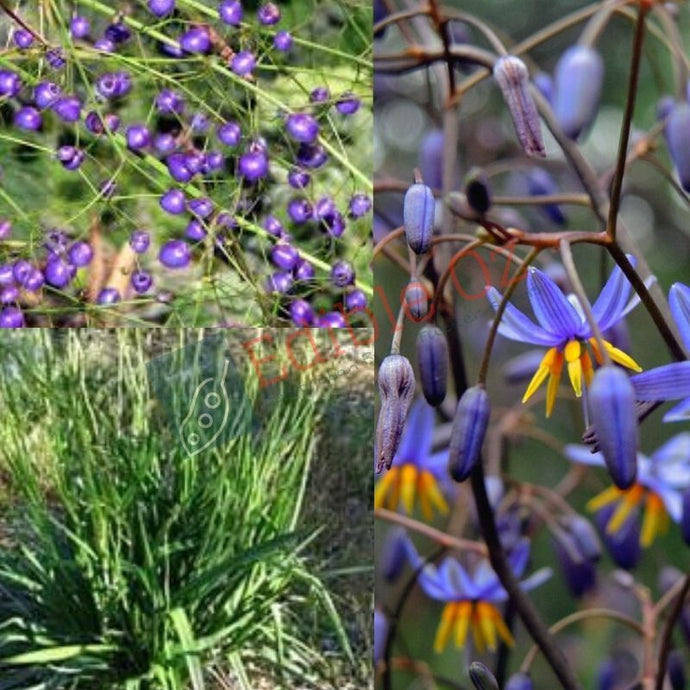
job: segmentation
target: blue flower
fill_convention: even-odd
[[[571,384],[578,398],[582,393],[582,378],[588,386],[593,376],[592,362],[586,346],[588,342],[598,363],[603,361],[590,327],[576,299],[567,297],[553,280],[537,268],[532,267],[528,270],[527,283],[528,296],[538,324],[509,303],[506,307],[498,331],[504,336],[515,341],[548,347],[546,352],[523,397],[523,402],[527,401],[548,377],[546,404],[546,417],[550,416],[554,405],[562,369],[565,362]],[[620,268],[616,266],[591,309],[601,331],[605,331],[626,316],[640,302],[636,296],[629,300],[631,287]],[[636,371],[642,370],[633,359],[607,341],[602,341],[612,361]],[[487,296],[493,308],[497,310],[501,301],[501,295],[494,287],[487,287]],[[634,257],[627,256],[634,266]]]
[[[615,534],[621,529],[633,512],[637,513],[640,504],[644,502],[644,515],[640,537],[640,546],[647,548],[658,534],[667,530],[670,519],[679,524],[682,518],[682,492],[690,486],[690,433],[682,433],[672,438],[649,457],[639,453],[637,458],[638,466],[637,482],[624,491],[613,485],[587,502],[587,509],[596,513],[613,504],[617,504],[606,524],[606,533]],[[592,453],[586,445],[566,445],[565,456],[577,463],[599,466],[606,466],[601,453]]]
[[[635,390],[636,398],[643,401],[659,401],[684,399],[664,415],[663,422],[683,421],[690,420],[690,373],[690,361],[673,363],[655,368],[630,378]],[[686,350],[690,351],[690,287],[676,282],[671,288],[669,294],[669,303],[673,317]]]
[[[418,499],[422,514],[427,521],[433,517],[433,508],[446,515],[450,510],[443,492],[449,494],[453,492],[452,482],[448,471],[448,450],[433,454],[431,452],[434,424],[434,410],[423,398],[418,398],[411,408],[398,450],[394,458],[390,469],[378,482],[375,489],[375,508],[386,508],[396,511],[400,505],[406,513],[411,514]]]
[[[434,649],[437,653],[442,652],[452,632],[457,648],[465,646],[468,632],[472,632],[475,647],[482,653],[485,649],[495,650],[499,638],[509,645],[513,646],[513,638],[496,606],[506,601],[508,596],[487,559],[480,561],[471,576],[457,560],[447,556],[438,567],[429,563],[423,566],[423,561],[410,542],[407,552],[416,571],[421,568],[417,581],[427,596],[438,601],[446,602],[435,638]],[[509,564],[516,577],[521,577],[527,566],[530,548],[528,539],[522,539],[509,554]],[[537,571],[521,582],[523,590],[530,590],[540,585],[551,576],[551,569],[545,568]]]

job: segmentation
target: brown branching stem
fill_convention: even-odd
[[[685,599],[690,591],[690,572],[684,578],[682,587],[675,598],[672,610],[670,612],[661,635],[659,651],[655,686],[655,690],[663,690],[667,661],[671,646],[671,641],[673,629],[685,603]]]

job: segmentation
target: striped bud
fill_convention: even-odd
[[[405,290],[405,302],[410,314],[412,318],[418,321],[423,319],[428,314],[428,294],[424,285],[413,275]]]
[[[469,675],[474,687],[478,690],[500,690],[496,679],[489,669],[482,663],[474,661],[470,664],[469,671]]]
[[[505,690],[533,690],[533,684],[529,675],[523,672],[519,672],[514,674],[509,678],[505,687]]]
[[[686,488],[682,494],[682,507],[681,530],[683,538],[688,545],[690,545],[690,488]]]
[[[404,196],[403,221],[406,238],[411,249],[418,255],[426,253],[430,247],[432,238],[435,208],[435,201],[430,187],[420,183],[415,183],[409,187]]]
[[[448,352],[447,341],[441,329],[433,325],[426,325],[418,333],[416,345],[418,368],[424,397],[431,406],[439,406],[445,398],[447,392]]]
[[[545,152],[537,108],[529,89],[530,87],[529,73],[525,64],[521,59],[515,56],[508,55],[498,59],[494,65],[493,74],[501,90],[512,117],[518,139],[523,149],[528,156],[546,156]]]
[[[379,369],[378,381],[381,403],[376,433],[376,472],[381,472],[384,468],[389,469],[392,463],[400,441],[408,411],[414,394],[415,385],[414,372],[407,358],[398,354],[391,354],[384,359]]]
[[[590,390],[590,406],[599,446],[614,484],[621,489],[627,489],[635,482],[637,474],[637,460],[638,428],[635,407],[635,393],[631,382],[623,370],[614,366],[604,366],[596,372]]]
[[[468,205],[476,212],[483,215],[490,209],[492,202],[492,192],[487,175],[481,170],[477,168],[472,168],[465,178],[465,193]]]
[[[480,386],[474,386],[467,389],[459,400],[452,426],[449,455],[449,468],[451,476],[457,481],[461,482],[467,479],[479,459],[481,448],[485,437],[490,415],[490,403],[485,389]]]
[[[686,103],[679,103],[673,109],[668,118],[665,130],[665,134],[669,153],[677,172],[680,183],[685,191],[690,191],[690,105]]]
[[[527,178],[528,186],[528,192],[532,197],[545,196],[555,194],[560,191],[554,178],[545,170],[541,168],[533,168],[528,174]],[[559,206],[555,204],[545,204],[540,207],[551,221],[558,225],[562,225],[566,223],[566,218]]]
[[[558,61],[555,72],[554,84],[555,90],[553,107],[555,116],[564,134],[574,140],[594,122],[598,111],[604,76],[604,65],[601,55],[593,48],[583,45],[575,45],[566,50]]]

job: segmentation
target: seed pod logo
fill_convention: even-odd
[[[604,73],[604,64],[601,55],[593,48],[583,45],[576,45],[565,51],[558,62],[555,73],[554,114],[565,135],[572,139],[577,139],[595,120],[600,102]]]
[[[181,423],[179,432],[182,444],[188,454],[193,456],[201,452],[213,444],[218,438],[227,424],[230,411],[230,402],[226,386],[226,378],[230,361],[225,359],[221,378],[207,378],[200,383],[195,391],[187,414]]]
[[[488,425],[490,414],[490,404],[485,388],[478,386],[474,386],[467,389],[459,400],[451,432],[449,456],[449,468],[451,476],[458,482],[462,482],[468,478],[478,461]]]
[[[519,57],[507,55],[498,59],[495,64],[493,74],[501,90],[512,117],[518,139],[523,149],[528,156],[546,156],[545,152],[537,108],[529,89],[530,87],[529,73],[525,64]]]
[[[665,132],[669,153],[677,172],[680,183],[685,191],[690,191],[690,106],[686,103],[678,103],[671,111],[666,125]]]
[[[430,249],[433,232],[433,228],[435,208],[435,201],[431,189],[424,184],[416,183],[409,187],[404,198],[403,214],[405,235],[409,246],[417,254],[424,254]]]
[[[447,389],[448,357],[447,341],[442,331],[437,326],[429,325],[421,329],[418,335],[416,344],[418,367],[423,393],[428,403],[433,406],[439,406],[446,397]]]
[[[627,489],[635,482],[637,474],[637,456],[638,434],[637,416],[635,410],[635,393],[629,378],[621,369],[613,366],[603,366],[595,375],[590,390],[590,406],[599,446],[614,484],[621,489]]]

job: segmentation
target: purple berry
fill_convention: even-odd
[[[13,284],[15,279],[14,277],[13,266],[10,264],[0,264],[0,286],[5,286]]]
[[[218,7],[219,18],[225,23],[232,26],[239,26],[243,17],[243,11],[241,3],[237,0],[224,0]]]
[[[266,282],[266,290],[270,293],[287,293],[291,288],[294,282],[292,274],[286,271],[278,271],[269,276]]]
[[[310,94],[310,101],[313,103],[322,103],[328,101],[331,97],[328,87],[321,86],[313,89]]]
[[[183,214],[186,208],[186,198],[184,193],[181,189],[173,188],[166,191],[160,199],[159,203],[162,209],[168,213],[174,215]]]
[[[291,318],[294,324],[299,327],[304,327],[311,326],[314,322],[315,315],[311,305],[306,300],[300,299],[295,299],[290,305],[290,312]]]
[[[55,257],[48,260],[45,266],[44,273],[46,282],[53,287],[60,289],[66,287],[71,281],[76,271],[75,267],[59,257]]]
[[[203,54],[208,53],[211,47],[211,40],[208,31],[203,27],[193,27],[180,36],[179,43],[182,49],[189,53],[196,53]]]
[[[305,259],[300,259],[294,270],[295,279],[305,281],[312,280],[315,276],[315,270],[313,266]]]
[[[289,51],[292,47],[293,43],[293,39],[290,33],[286,31],[282,30],[276,33],[273,40],[274,47],[281,52],[285,52]]]
[[[175,8],[175,0],[149,0],[148,5],[148,9],[154,16],[161,18],[171,14]]]
[[[73,38],[78,39],[86,38],[90,31],[90,24],[89,19],[83,16],[77,15],[73,17],[70,23],[70,31]]]
[[[0,70],[0,96],[12,97],[18,94],[21,89],[22,83],[20,77],[15,73],[9,70]]]
[[[66,145],[59,148],[56,153],[56,158],[66,170],[75,170],[79,168],[84,161],[85,155],[83,151],[73,146]]]
[[[113,287],[104,287],[99,293],[96,299],[96,302],[101,305],[107,305],[116,303],[120,301],[121,297],[117,289]]]
[[[133,272],[131,278],[131,284],[135,292],[142,294],[146,292],[151,288],[153,281],[152,277],[148,272],[139,270]]]
[[[330,276],[331,281],[335,287],[343,288],[354,283],[355,275],[354,269],[350,263],[345,261],[338,261],[333,265]]]
[[[119,129],[120,123],[120,119],[115,113],[107,113],[101,117],[101,115],[95,111],[90,111],[85,118],[85,125],[90,132],[99,135],[107,131],[114,133]]]
[[[33,44],[34,38],[32,34],[28,31],[24,29],[18,29],[14,31],[13,39],[18,48],[23,49],[28,49]]]
[[[341,313],[332,311],[325,314],[318,318],[317,323],[317,327],[322,328],[346,328],[347,326],[345,319]]]
[[[208,116],[201,112],[197,112],[193,114],[190,124],[190,128],[193,132],[198,133],[203,133],[208,130],[209,124]]]
[[[258,8],[257,13],[258,22],[265,25],[274,25],[280,21],[281,15],[279,8],[273,2],[268,2]]]
[[[192,199],[188,203],[188,209],[192,214],[202,218],[206,218],[212,213],[214,208],[213,203],[210,199],[204,197]]]
[[[0,292],[0,303],[4,304],[8,304],[16,302],[19,298],[20,294],[19,288],[15,285],[4,286]]]
[[[184,107],[184,99],[176,92],[170,89],[163,89],[158,94],[155,101],[156,107],[160,113],[169,113],[182,114]]]
[[[145,148],[150,145],[151,139],[150,133],[146,126],[142,124],[136,124],[128,127],[126,133],[127,145],[132,150],[139,150]]]
[[[346,227],[345,220],[341,213],[337,212],[323,219],[322,220],[322,224],[331,236],[338,238],[344,233]]]
[[[33,96],[36,106],[41,109],[52,106],[56,100],[61,96],[61,89],[57,84],[50,82],[40,82],[34,89]]]
[[[114,43],[117,44],[123,43],[130,39],[131,35],[131,31],[124,22],[121,21],[108,25],[104,33],[105,37]]]
[[[356,289],[350,292],[346,295],[344,300],[345,306],[348,311],[363,311],[367,305],[367,300],[366,296],[362,290]]]
[[[187,267],[191,260],[191,254],[189,246],[183,240],[170,240],[163,245],[159,252],[159,260],[165,267],[174,269]]]
[[[265,177],[268,173],[268,159],[264,150],[261,147],[253,146],[240,157],[238,164],[238,169],[240,176],[244,177],[249,182],[255,182],[260,179]]]
[[[88,265],[91,261],[93,257],[93,251],[90,245],[84,241],[76,241],[68,250],[68,257],[71,264],[78,267],[82,267]]]
[[[101,183],[100,188],[100,192],[103,197],[107,199],[111,198],[117,190],[117,184],[115,180],[111,178]]]
[[[238,123],[230,121],[219,126],[216,131],[218,139],[227,146],[232,147],[237,146],[241,138],[241,129]]]
[[[279,242],[272,247],[271,252],[271,260],[277,267],[288,271],[293,269],[299,260],[299,255],[297,250],[290,244],[283,242]]]
[[[201,242],[208,234],[202,223],[195,219],[192,219],[188,224],[185,230],[185,237],[194,242]]]
[[[189,182],[192,178],[194,173],[189,169],[188,164],[187,155],[180,153],[173,153],[166,158],[166,165],[171,176],[175,180],[182,183]]]
[[[371,199],[365,194],[361,193],[357,193],[350,199],[349,206],[349,210],[351,218],[359,218],[367,214],[371,208]]]
[[[306,199],[298,198],[294,198],[289,201],[287,207],[287,213],[295,224],[303,224],[307,222],[312,218],[313,212],[312,206]]]
[[[130,236],[129,244],[135,253],[140,254],[145,253],[148,249],[150,245],[150,236],[148,232],[143,230],[134,230]]]
[[[177,145],[175,137],[169,133],[160,133],[154,138],[153,145],[156,150],[157,151],[162,154],[168,154],[172,152],[176,149]]]
[[[100,96],[106,99],[111,99],[120,98],[126,95],[131,90],[132,84],[131,78],[128,73],[120,71],[120,72],[102,74],[97,80],[96,85],[96,89]]]
[[[263,224],[263,228],[270,234],[276,237],[281,237],[285,234],[285,230],[282,224],[279,219],[272,215],[268,215],[265,219]]]
[[[318,137],[319,131],[319,124],[313,116],[305,113],[295,113],[288,116],[286,120],[286,129],[289,135],[296,141],[303,143],[311,143]]]
[[[113,53],[115,50],[115,46],[114,42],[109,39],[105,38],[101,38],[94,42],[94,48],[102,52],[109,53]]]
[[[351,115],[355,113],[360,109],[361,101],[350,92],[345,92],[339,96],[336,102],[336,108],[342,115]]]
[[[297,153],[297,161],[302,167],[314,169],[322,167],[328,161],[328,155],[322,144],[306,143],[301,143]]]
[[[81,113],[81,103],[77,97],[73,96],[66,96],[60,98],[52,104],[52,109],[63,122],[75,122],[79,120]]]
[[[234,55],[231,61],[230,67],[234,73],[240,76],[247,76],[253,71],[256,65],[256,57],[249,51],[243,50]]]
[[[309,173],[299,168],[292,168],[288,174],[288,184],[295,189],[303,189],[309,184],[311,177]]]
[[[322,197],[316,203],[313,214],[315,220],[324,221],[333,217],[337,212],[337,208],[334,200],[330,197]]]
[[[44,276],[41,270],[34,267],[25,280],[23,286],[26,290],[34,292],[40,289],[43,285],[45,281]]]
[[[205,174],[216,172],[224,169],[225,165],[225,158],[222,152],[213,150],[208,152],[205,157],[205,163],[202,170]]]
[[[29,106],[21,107],[15,114],[14,119],[14,125],[20,128],[31,131],[36,131],[41,127],[42,121],[41,114],[36,108]]]
[[[61,69],[65,66],[66,62],[63,52],[60,48],[52,48],[47,51],[45,55],[46,60],[49,66],[56,71]]]
[[[4,308],[0,312],[0,328],[6,328],[10,329],[23,327],[25,323],[22,311],[15,307],[9,306]]]

